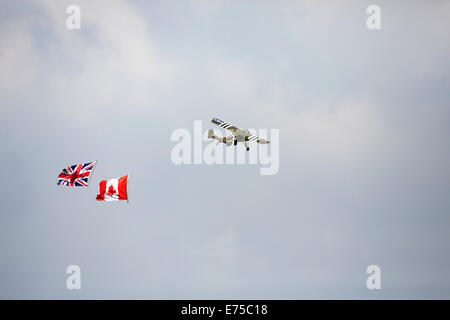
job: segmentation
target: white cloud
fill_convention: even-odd
[[[218,63],[216,67],[218,78],[218,87],[221,94],[227,97],[232,99],[237,98],[241,98],[251,96],[254,94],[254,85],[252,80],[246,71],[241,65],[233,63]]]
[[[292,154],[307,160],[341,164],[349,163],[366,158],[378,151],[387,135],[386,126],[384,125],[381,108],[371,101],[361,101],[357,100],[339,101],[324,97],[318,98],[312,101],[304,101],[300,89],[270,83],[267,90],[262,89],[262,84],[244,67],[236,63],[230,64],[219,63],[217,67],[219,78],[219,92],[223,95],[223,99],[232,99],[244,117],[249,117],[252,121],[252,126],[256,123],[265,124],[273,128],[280,129],[280,143],[295,152]]]
[[[372,152],[378,149],[383,140],[384,134],[382,121],[380,113],[377,107],[369,103],[363,103],[354,101],[348,103],[336,106],[332,108],[323,106],[310,107],[301,112],[295,119],[297,123],[296,128],[296,140],[302,151],[302,156],[308,155],[322,159],[326,159],[341,162],[350,162],[353,160],[359,160],[367,156]],[[293,144],[295,142],[290,139]]]
[[[273,102],[260,109],[259,114],[272,120],[280,129],[280,143],[290,150],[294,150],[294,155],[304,160],[323,163],[348,164],[366,159],[379,151],[388,133],[382,117],[381,109],[371,102],[357,101],[341,102],[325,101],[327,102],[300,106],[300,112],[291,111],[287,108],[278,106],[280,102]]]
[[[67,30],[65,20],[69,16],[64,12],[69,2],[40,1],[43,7],[51,20],[51,31],[57,37],[53,44],[56,52],[62,52],[60,58],[67,62],[68,69],[62,71],[60,67],[54,72],[53,80],[54,92],[58,92],[58,98],[67,111],[73,115],[80,114],[80,110],[85,111],[103,110],[119,105],[124,108],[143,108],[154,107],[157,95],[168,90],[171,82],[174,78],[175,69],[172,63],[163,57],[159,52],[149,33],[147,24],[134,7],[120,0],[114,1],[77,1],[81,9],[81,30]],[[75,70],[70,68],[76,66]]]
[[[32,53],[33,42],[31,34],[25,23],[18,21],[9,24],[3,25],[0,31],[0,62],[1,77],[0,78],[0,97],[5,97],[20,93],[31,85],[36,78],[37,68],[36,61]]]

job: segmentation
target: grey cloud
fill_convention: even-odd
[[[2,170],[0,230],[0,298],[320,298],[450,298],[449,209],[449,79],[448,1],[381,2],[383,30],[372,32],[365,27],[367,1],[348,1],[331,5],[326,1],[238,2],[163,2],[82,1],[82,30],[73,32],[64,29],[68,2],[23,2],[15,4],[2,1],[0,11],[2,76],[0,83]],[[203,120],[205,131],[214,115],[244,127],[280,129],[280,172],[274,176],[260,176],[257,166],[175,166],[170,162],[171,132],[179,127],[193,130],[193,120]],[[73,190],[56,186],[56,175],[65,165],[87,160],[99,160],[89,189]],[[99,180],[116,177],[130,173],[130,203],[96,203]],[[75,292],[65,289],[66,266],[78,263],[82,271],[82,291]],[[366,290],[366,267],[377,263],[382,269],[382,291]]]

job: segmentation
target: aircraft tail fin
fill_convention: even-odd
[[[233,137],[232,135],[224,137],[220,137],[215,134],[213,129],[209,129],[208,132],[208,138],[211,139],[217,140],[218,142],[226,144],[228,146],[232,145],[233,141]]]
[[[225,143],[225,138],[219,137],[215,134],[213,129],[209,129],[208,132],[208,138],[211,139],[217,140],[219,142]]]
[[[209,129],[208,132],[208,138],[210,139],[214,139],[218,138],[215,134],[213,129]]]

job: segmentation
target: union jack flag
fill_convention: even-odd
[[[62,171],[59,175],[57,185],[76,186],[83,186],[87,187],[89,183],[89,179],[91,174],[92,173],[97,161],[92,161],[94,162],[90,162],[82,164],[78,164],[66,167]]]

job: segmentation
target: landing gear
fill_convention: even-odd
[[[245,141],[246,150],[249,151],[249,148],[248,143],[249,142]]]
[[[238,141],[236,140],[238,139],[234,139],[234,146],[236,146]]]

